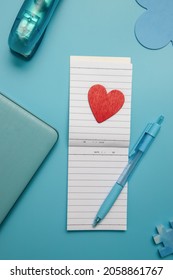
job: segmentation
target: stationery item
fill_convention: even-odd
[[[157,121],[157,122],[153,123],[149,123],[137,142],[137,143],[131,152],[129,156],[129,161],[127,165],[124,169],[122,173],[108,195],[102,204],[98,212],[94,221],[93,226],[95,226],[103,220],[112,207],[114,203],[119,196],[123,189],[130,176],[134,170],[137,164],[149,147],[157,135],[160,129],[162,121],[164,120],[163,116],[160,116]]]
[[[147,10],[142,16],[140,16],[136,23],[135,28],[135,33],[138,40],[143,46],[148,48],[151,49],[157,49],[162,48],[167,45],[170,41],[173,41],[173,16],[172,12],[173,8],[173,1],[171,0],[136,0],[139,4]]]
[[[16,18],[10,33],[9,38],[9,46],[11,51],[24,57],[28,59],[32,57],[41,42],[49,22],[60,0],[25,0]]]
[[[70,99],[69,122],[69,138],[68,161],[68,199],[67,222],[67,230],[126,230],[127,222],[127,185],[123,190],[121,194],[104,221],[95,228],[92,228],[93,218],[106,194],[109,192],[111,187],[120,174],[127,163],[128,159],[128,151],[130,136],[131,95],[132,81],[132,66],[130,58],[100,57],[76,57],[72,56],[70,59]],[[102,85],[108,93],[113,90],[117,90],[122,92],[124,96],[124,103],[121,109],[114,115],[101,123],[97,122],[91,110],[88,98],[88,92],[96,85]]]
[[[156,227],[159,234],[158,235],[154,235],[153,237],[155,244],[159,244],[162,243],[163,245],[163,247],[159,249],[159,252],[161,257],[165,257],[171,254],[173,254],[173,221],[170,221],[170,224],[171,228],[169,229],[164,229],[166,228],[162,225],[160,225]]]
[[[0,225],[4,219],[37,170],[45,158],[56,142],[59,134],[51,127],[0,93]]]

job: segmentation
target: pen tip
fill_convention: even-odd
[[[101,220],[101,218],[97,217],[94,219],[93,226],[94,227],[98,226],[97,225]]]
[[[157,123],[160,124],[163,122],[164,118],[164,116],[162,115],[158,118]]]

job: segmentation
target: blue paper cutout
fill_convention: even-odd
[[[170,221],[170,224],[172,228],[168,229],[164,229],[166,228],[162,225],[157,226],[157,230],[159,234],[160,235],[157,235],[153,236],[154,241],[156,244],[163,243],[164,247],[160,248],[159,251],[161,257],[169,256],[167,255],[173,254],[173,221]]]
[[[163,47],[167,45],[171,41],[173,41],[173,0],[136,0],[136,2],[147,10],[137,21],[135,27],[135,34],[139,42],[145,47],[152,49],[158,49]]]

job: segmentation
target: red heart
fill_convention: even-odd
[[[91,110],[97,122],[99,123],[103,122],[111,117],[119,111],[122,107],[125,101],[125,99],[124,95],[121,91],[117,90],[113,90],[108,93],[107,92],[104,86],[98,84],[91,87],[88,93],[88,99]]]

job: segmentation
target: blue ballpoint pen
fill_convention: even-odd
[[[93,223],[93,227],[95,227],[100,221],[104,219],[104,218],[112,207],[114,203],[118,197],[126,183],[134,170],[137,164],[144,154],[157,135],[160,129],[162,123],[164,119],[165,118],[161,115],[155,123],[149,123],[140,137],[135,146],[132,150],[129,155],[129,159],[128,163],[119,177],[117,181],[104,201],[101,206],[95,218]]]

